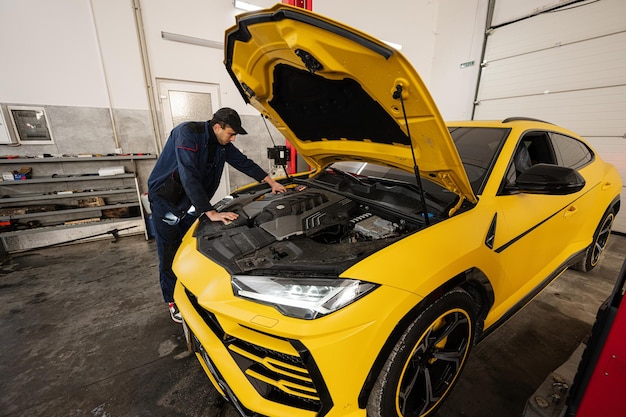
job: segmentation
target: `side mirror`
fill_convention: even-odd
[[[520,174],[515,183],[514,187],[517,192],[533,194],[566,195],[580,191],[585,185],[585,180],[575,169],[549,164],[537,164]]]

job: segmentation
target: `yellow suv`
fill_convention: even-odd
[[[571,265],[586,271],[597,265],[620,205],[621,180],[615,168],[604,162],[578,135],[550,123],[525,118],[445,123],[418,74],[399,52],[366,34],[305,10],[281,5],[238,16],[236,25],[225,33],[225,65],[242,96],[288,139],[313,170],[280,180],[289,191],[274,196],[264,184],[237,190],[219,209],[237,212],[240,218],[228,225],[201,218],[185,237],[173,266],[178,279],[174,298],[183,316],[186,338],[216,389],[244,415],[297,417],[330,416],[430,416],[455,384],[473,346],[513,314]]]

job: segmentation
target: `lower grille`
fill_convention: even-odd
[[[206,365],[208,370],[215,379],[222,391],[237,410],[241,416],[246,417],[267,417],[267,416],[253,412],[244,407],[235,394],[225,381],[213,363],[200,342],[195,335],[191,334],[194,351],[198,352]]]
[[[294,340],[285,340],[293,346],[298,355],[285,354],[226,334],[213,314],[202,308],[193,294],[186,289],[186,293],[191,303],[207,325],[222,342],[251,384],[262,397],[273,402],[300,409],[317,412],[320,417],[326,414],[332,406],[332,401],[315,363],[302,344]],[[265,333],[261,333],[265,337],[275,337]]]
[[[257,392],[266,399],[286,405],[312,411],[319,411],[321,407],[319,395],[305,365],[300,357],[288,355],[267,349],[238,339],[233,339],[226,343],[228,350]]]

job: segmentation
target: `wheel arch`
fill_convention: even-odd
[[[612,202],[609,207],[609,208],[613,208],[615,215],[617,215],[620,209],[621,205],[621,199],[619,194]]]
[[[475,340],[479,339],[482,332],[483,321],[494,302],[495,298],[492,286],[488,279],[480,269],[473,267],[452,278],[433,291],[411,309],[396,325],[377,356],[367,376],[359,394],[358,401],[359,407],[363,409],[366,407],[370,393],[389,355],[405,330],[411,322],[415,320],[424,308],[446,293],[457,287],[466,291],[478,305],[478,326]]]
[[[495,301],[495,295],[491,283],[485,274],[478,268],[474,267],[464,272],[464,280],[458,285],[463,289],[475,300],[479,308],[478,315],[480,322],[479,334],[477,334],[477,340],[479,340],[483,322],[489,312]]]
[[[581,272],[587,272],[591,270],[596,266],[600,256],[604,250],[604,246],[601,250],[595,263],[590,264],[589,256],[593,256],[594,249],[592,249],[597,243],[601,229],[603,228],[610,213],[614,214],[613,215],[612,223],[620,210],[620,195],[617,195],[602,214],[595,229],[594,230],[591,239],[591,243],[573,257],[568,265],[568,267]],[[609,235],[611,232],[609,229]]]

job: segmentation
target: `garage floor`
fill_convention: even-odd
[[[223,405],[196,360],[186,352],[181,327],[171,321],[158,287],[155,243],[136,236],[122,238],[118,242],[102,241],[32,251],[15,255],[0,265],[0,416],[56,417],[180,416],[207,417],[234,417],[237,413],[228,405]],[[549,374],[564,362],[588,334],[599,306],[610,294],[626,253],[626,237],[614,235],[601,265],[588,275],[569,270],[544,291],[526,308],[475,348],[460,382],[439,412],[438,417],[521,416],[526,401]]]

